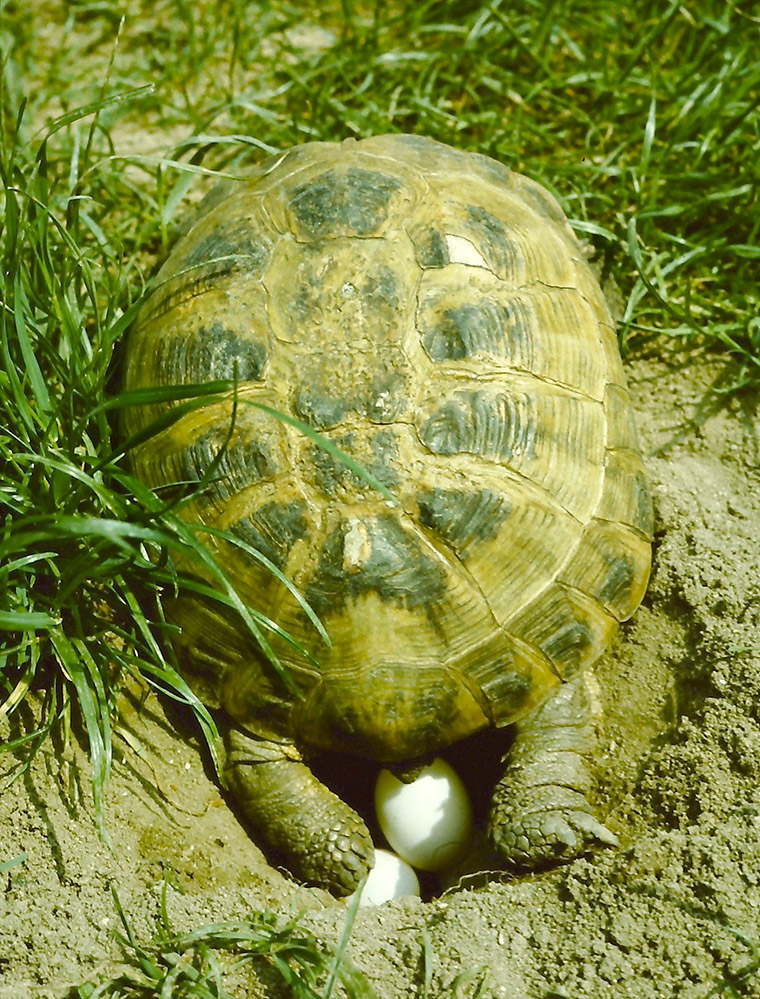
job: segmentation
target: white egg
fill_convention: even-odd
[[[375,864],[370,872],[360,897],[360,905],[378,905],[391,899],[412,895],[420,896],[420,886],[417,876],[411,866],[395,854],[382,849],[375,849]]]
[[[375,804],[378,821],[389,844],[402,858],[420,870],[440,871],[457,861],[468,847],[472,831],[472,809],[467,791],[455,771],[442,758],[437,758],[410,783],[404,784],[386,769],[380,771],[375,790]]]

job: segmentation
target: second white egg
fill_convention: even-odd
[[[472,831],[472,810],[468,794],[461,780],[451,766],[439,757],[423,769],[411,783],[403,783],[386,769],[380,771],[375,790],[375,804],[378,821],[384,835],[395,852],[416,868],[427,871],[440,871],[457,861],[467,849]]]
[[[378,905],[395,898],[420,895],[420,886],[417,876],[411,866],[401,858],[385,850],[375,848],[375,863],[370,873],[360,896],[360,906]]]

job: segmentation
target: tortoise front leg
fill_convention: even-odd
[[[617,839],[594,815],[587,797],[592,785],[590,762],[596,746],[591,697],[586,677],[581,675],[559,687],[555,693],[533,713],[518,723],[515,740],[509,754],[506,772],[495,788],[488,832],[502,859],[510,866],[531,868],[548,861],[574,858],[601,844],[618,845]]]
[[[367,827],[357,814],[313,775],[294,746],[255,738],[232,727],[226,734],[228,749],[226,775],[231,789],[247,818],[269,847],[281,853],[295,876],[307,882],[328,888],[337,895],[346,895],[355,890],[374,863],[374,849]]]

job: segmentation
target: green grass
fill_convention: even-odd
[[[113,350],[134,316],[142,288],[133,258],[115,249],[128,243],[118,224],[106,234],[103,225],[125,193],[119,174],[94,169],[88,179],[97,118],[91,114],[91,127],[69,133],[61,148],[53,148],[59,130],[54,126],[33,154],[17,138],[24,121],[21,112],[0,139],[0,171],[5,187],[3,229],[3,309],[0,318],[0,439],[2,531],[0,535],[0,675],[6,694],[0,715],[12,715],[35,683],[45,688],[38,730],[23,732],[3,745],[6,752],[28,747],[27,761],[56,722],[69,722],[72,703],[87,734],[93,765],[93,789],[97,818],[101,822],[103,792],[111,764],[111,717],[122,674],[136,671],[193,706],[213,747],[214,723],[167,659],[160,593],[178,584],[169,553],[202,546],[169,508],[120,466],[121,451],[109,417]],[[78,115],[64,118],[59,127],[81,123]]]
[[[79,727],[87,736],[93,763],[93,794],[99,821],[112,757],[112,728],[120,683],[134,672],[192,707],[213,750],[215,722],[177,674],[162,608],[163,594],[199,584],[175,568],[177,558],[194,561],[214,576],[199,533],[179,518],[180,508],[149,492],[128,474],[118,433],[119,345],[145,293],[151,268],[172,243],[186,194],[206,188],[214,171],[237,172],[264,154],[299,142],[411,130],[493,156],[549,186],[622,290],[625,304],[620,333],[623,349],[709,351],[724,361],[714,387],[724,392],[755,391],[760,383],[759,241],[760,225],[760,23],[752,3],[558,0],[475,3],[462,0],[326,5],[304,33],[304,7],[297,4],[168,0],[132,4],[123,24],[112,3],[49,3],[39,15],[23,3],[0,2],[0,172],[4,188],[0,219],[0,718],[9,726],[10,777],[16,776],[52,730]],[[218,572],[220,599],[240,605]],[[247,623],[260,636],[268,626],[250,610]],[[38,691],[36,724],[27,709],[31,690]]]
[[[344,954],[358,902],[358,897],[348,912],[341,939],[334,953],[328,953],[312,934],[300,928],[296,920],[284,923],[271,912],[252,913],[247,919],[207,925],[187,933],[178,933],[173,929],[166,910],[166,886],[164,882],[160,922],[154,939],[146,944],[138,940],[116,895],[114,900],[125,931],[118,938],[132,967],[115,978],[98,984],[86,983],[77,988],[72,999],[181,999],[231,999],[240,994],[240,981],[253,971],[266,984],[267,994],[283,994],[294,999],[330,999],[337,994],[352,999],[374,999],[374,994],[365,979],[346,959]],[[233,976],[238,986],[229,985]]]

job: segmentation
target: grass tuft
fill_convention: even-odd
[[[156,937],[148,945],[138,941],[115,891],[113,896],[124,930],[118,938],[132,967],[115,978],[100,984],[89,982],[80,985],[75,992],[76,999],[160,999],[171,996],[187,999],[234,999],[227,987],[232,976],[239,982],[242,973],[264,974],[268,991],[283,987],[293,999],[329,999],[338,994],[350,999],[374,999],[374,994],[366,980],[348,961],[344,952],[355,910],[349,910],[343,939],[334,953],[329,953],[311,933],[299,928],[297,920],[284,923],[270,912],[253,912],[247,919],[206,925],[185,934],[175,932],[166,913],[166,881],[163,888],[161,916]]]
[[[4,472],[0,481],[0,683],[5,693],[0,718],[14,714],[30,687],[42,685],[44,696],[39,727],[3,744],[3,752],[25,750],[25,764],[11,768],[11,778],[19,775],[56,721],[69,719],[72,704],[77,704],[93,761],[93,790],[98,820],[102,828],[103,791],[112,763],[111,720],[120,673],[139,669],[193,707],[210,741],[214,741],[214,722],[161,652],[164,625],[158,596],[160,587],[175,584],[169,554],[189,542],[160,510],[160,503],[121,469],[106,404],[115,346],[134,317],[141,300],[131,293],[135,267],[103,224],[120,186],[114,176],[100,176],[100,183],[83,194],[82,175],[99,167],[91,162],[97,118],[107,103],[82,109],[82,121],[90,115],[90,127],[69,130],[66,142],[54,147],[54,138],[61,128],[78,125],[81,119],[69,114],[48,130],[33,155],[19,137],[24,127],[24,103],[12,126],[0,135],[0,176],[4,187],[0,330],[0,464]]]

